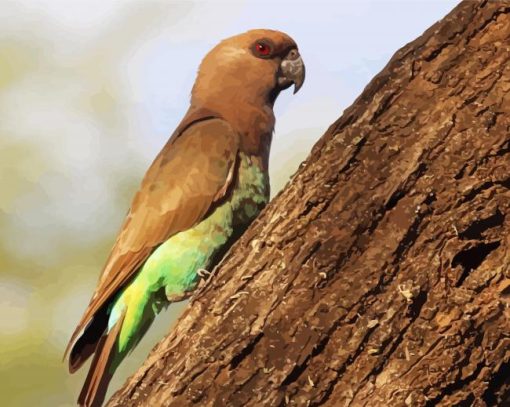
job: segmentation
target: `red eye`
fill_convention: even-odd
[[[265,56],[269,55],[271,50],[269,46],[269,45],[262,43],[256,43],[256,45],[255,47],[257,51],[260,55]]]

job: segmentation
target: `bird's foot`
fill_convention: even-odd
[[[202,290],[206,284],[206,283],[211,275],[211,272],[205,269],[199,269],[198,271],[197,269],[197,274],[200,278],[198,282],[198,286],[197,287],[198,291]]]
[[[192,291],[177,292],[167,289],[165,289],[165,294],[167,299],[169,303],[179,302],[185,300],[191,296],[192,292]]]
[[[197,270],[197,275],[203,279],[208,278],[210,276],[211,272],[205,269],[201,269]]]

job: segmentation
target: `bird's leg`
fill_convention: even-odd
[[[190,297],[192,293],[192,291],[191,290],[187,290],[183,292],[176,292],[169,289],[169,287],[165,287],[165,294],[168,301],[172,303],[175,302],[179,302],[184,300]]]

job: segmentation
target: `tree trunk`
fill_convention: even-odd
[[[330,127],[283,192],[278,195],[229,253],[203,289],[197,293],[173,330],[151,353],[144,365],[112,399],[109,406],[391,406],[510,405],[510,367],[510,111],[510,2],[466,1],[413,42],[401,49],[339,120]]]

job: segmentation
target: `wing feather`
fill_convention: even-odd
[[[95,314],[111,301],[112,297],[128,282],[156,248],[173,235],[200,222],[217,202],[224,199],[234,178],[233,173],[239,145],[238,136],[227,122],[219,118],[208,117],[187,125],[180,134],[171,138],[149,168],[135,197],[102,273],[91,301],[70,340],[66,353],[76,342],[81,333],[89,328]],[[69,360],[75,371],[78,366],[73,365],[73,353],[80,361],[79,366],[85,361],[79,358],[80,349],[74,349]]]

